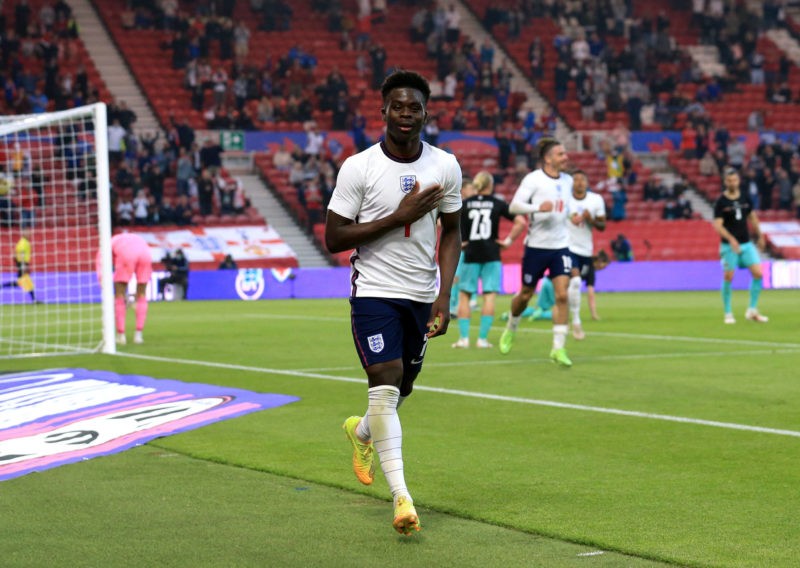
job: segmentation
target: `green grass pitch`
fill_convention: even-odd
[[[796,565],[800,554],[796,517],[800,506],[797,473],[800,468],[800,291],[764,291],[760,308],[771,318],[768,324],[745,322],[746,292],[733,294],[738,324],[724,326],[718,293],[599,294],[600,322],[584,321],[587,339],[566,343],[575,367],[566,371],[549,362],[550,324],[523,322],[513,352],[450,349],[458,329],[431,342],[415,393],[401,409],[406,477],[421,517],[423,532],[405,538],[392,531],[388,487],[379,471],[372,487],[360,486],[350,470],[350,450],[340,426],[345,417],[366,409],[366,383],[351,341],[348,301],[189,302],[151,305],[144,345],[122,346],[120,356],[65,356],[1,361],[0,370],[85,367],[300,396],[300,402],[207,426],[118,454],[1,482],[0,541],[3,567],[78,566],[277,566],[454,566],[633,567],[654,565],[779,567]],[[498,299],[498,313],[508,309],[509,298]],[[496,343],[501,329],[497,321],[489,339]]]

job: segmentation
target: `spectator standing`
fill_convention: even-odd
[[[621,232],[611,243],[611,248],[616,260],[622,262],[628,262],[633,261],[634,257],[632,247],[629,240]]]
[[[201,173],[200,178],[197,183],[198,191],[200,214],[205,216],[213,214],[214,182],[210,169],[204,168]]]
[[[226,254],[224,258],[220,263],[218,267],[219,270],[235,270],[238,268],[236,263],[231,254]]]
[[[233,31],[234,47],[235,54],[238,59],[245,59],[249,52],[250,31],[245,22],[240,19]]]
[[[628,200],[627,193],[624,184],[620,183],[615,191],[611,191],[612,202],[611,219],[615,221],[623,221],[626,217],[626,204]]]
[[[791,209],[793,198],[793,194],[792,183],[786,170],[782,168],[777,168],[776,173],[776,182],[778,193],[778,208],[790,211]]]
[[[114,118],[107,130],[109,155],[112,165],[117,165],[123,158],[125,147],[124,141],[127,134],[126,130],[121,125],[119,119]]]
[[[174,255],[167,254],[162,260],[166,270],[169,272],[169,276],[158,280],[158,294],[163,298],[165,288],[166,284],[181,285],[181,299],[186,299],[188,292],[189,268],[189,262],[182,249],[178,249]]]
[[[800,180],[794,184],[792,191],[793,195],[795,210],[795,215],[797,219],[800,219]]]

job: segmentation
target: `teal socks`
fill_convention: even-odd
[[[749,308],[754,309],[756,308],[762,288],[762,280],[764,280],[760,278],[758,279],[752,279],[750,283],[749,292],[750,297]]]
[[[487,339],[490,330],[494,320],[494,315],[481,315],[480,321],[479,334],[479,339]]]
[[[470,318],[458,318],[459,333],[461,338],[468,338],[469,336]]]
[[[721,289],[721,293],[724,307],[725,314],[732,313],[732,307],[731,303],[732,297],[732,285],[729,281],[723,280]],[[752,290],[751,295],[752,297]]]

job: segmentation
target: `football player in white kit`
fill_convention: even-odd
[[[585,336],[580,317],[581,297],[581,281],[589,276],[593,268],[593,240],[592,233],[593,229],[604,231],[606,224],[606,216],[605,203],[602,197],[598,194],[589,190],[588,178],[583,170],[577,170],[572,172],[573,182],[572,194],[568,203],[568,208],[570,221],[568,225],[570,241],[569,248],[572,258],[572,265],[568,290],[568,301],[572,324],[572,334],[575,339],[582,340]]]
[[[499,345],[502,354],[510,353],[522,313],[534,294],[538,282],[547,270],[554,287],[556,303],[553,307],[553,343],[549,358],[563,367],[571,367],[572,363],[566,352],[565,345],[568,328],[567,292],[572,259],[569,251],[568,214],[567,203],[572,194],[572,177],[565,173],[568,161],[568,156],[562,144],[551,138],[541,138],[537,144],[541,168],[530,173],[524,177],[512,200],[509,210],[513,214],[526,214],[530,216],[529,230],[522,262],[522,285],[520,290],[513,298],[507,326],[500,338]]]
[[[368,407],[364,417],[352,416],[342,425],[353,449],[353,468],[358,480],[367,485],[373,482],[375,450],[394,499],[393,527],[403,535],[420,530],[420,522],[404,478],[402,450],[402,429],[396,408],[411,394],[414,381],[421,369],[428,339],[446,333],[450,319],[450,293],[461,249],[460,219],[462,175],[456,157],[420,140],[420,134],[428,116],[426,109],[431,90],[425,78],[414,72],[398,71],[386,78],[381,89],[383,104],[381,111],[386,127],[385,139],[344,161],[330,202],[326,224],[326,244],[331,253],[355,249],[351,257],[351,327],[356,349],[368,377]],[[436,259],[437,219],[442,223],[438,257],[440,281],[438,296],[436,289],[437,267]]]

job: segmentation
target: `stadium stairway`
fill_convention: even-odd
[[[252,174],[237,174],[237,178],[241,180],[246,193],[254,207],[266,218],[269,225],[273,227],[293,250],[297,256],[299,266],[304,268],[315,267],[327,267],[331,265],[314,243],[311,237],[297,225],[292,216],[284,208],[278,200],[266,186],[258,175]]]
[[[697,45],[688,45],[684,47],[692,58],[698,65],[704,75],[710,77],[717,76],[721,77],[725,75],[726,70],[724,65],[720,59],[719,49],[714,45],[695,44]]]
[[[131,110],[136,113],[137,119],[135,129],[138,134],[157,132],[160,127],[145,98],[116,46],[89,0],[69,0],[80,29],[81,39],[110,92],[117,101],[124,101]]]
[[[800,65],[800,44],[786,29],[772,29],[767,31],[765,35],[779,48],[782,50],[795,65]]]

